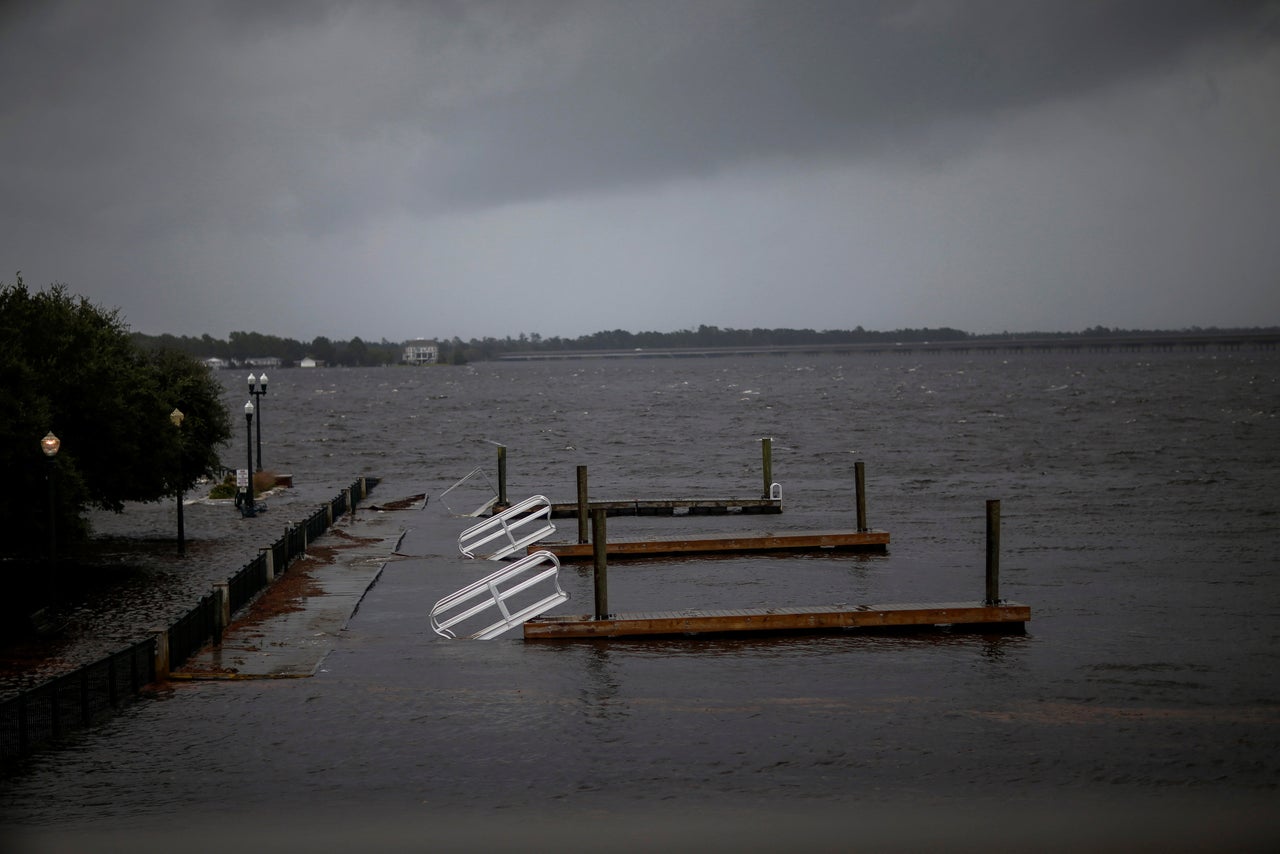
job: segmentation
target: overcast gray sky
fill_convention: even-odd
[[[1221,0],[1003,0],[999,2],[743,0],[480,0],[476,2],[62,2],[0,4],[0,282],[59,283],[122,315],[137,332],[225,336],[240,329],[297,338],[503,337],[524,332],[573,337],[605,329],[672,331],[701,325],[830,329],[950,326],[973,332],[1280,325],[1280,3]]]

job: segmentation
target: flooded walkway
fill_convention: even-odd
[[[210,644],[170,673],[170,679],[231,679],[308,677],[314,675],[363,599],[406,533],[400,513],[364,509],[334,525],[323,538],[308,547],[306,556],[295,561],[242,615],[231,622],[218,644]],[[420,510],[424,501],[411,505]]]

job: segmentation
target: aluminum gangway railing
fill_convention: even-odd
[[[566,601],[570,597],[560,586],[558,578],[559,560],[548,551],[537,551],[437,601],[430,614],[431,627],[436,633],[447,638],[457,638],[456,626],[491,609],[497,609],[498,620],[462,637],[481,640],[491,639]],[[535,586],[548,580],[553,587],[550,593],[530,593]],[[529,596],[538,597],[524,604],[520,604]],[[509,602],[520,595],[525,594],[518,602]]]
[[[545,496],[536,495],[517,503],[491,517],[468,528],[459,535],[458,546],[462,554],[469,558],[483,557],[492,560],[499,560],[555,532],[556,528],[550,520],[551,504]]]

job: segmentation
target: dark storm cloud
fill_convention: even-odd
[[[352,312],[340,306],[351,281],[370,277],[386,303],[421,302],[442,325],[489,313],[480,298],[500,283],[519,282],[522,293],[578,294],[601,279],[646,275],[596,303],[623,307],[636,287],[663,280],[680,299],[680,316],[576,316],[577,333],[624,325],[876,324],[853,309],[883,305],[882,323],[963,325],[967,305],[1037,305],[1080,280],[1079,258],[1093,264],[1099,303],[1089,307],[1090,322],[1108,322],[1107,305],[1156,305],[1150,282],[1176,272],[1183,293],[1229,266],[1250,306],[1262,305],[1277,260],[1258,224],[1275,218],[1273,163],[1280,16],[1276,2],[841,0],[478,0],[451,2],[53,2],[0,4],[0,263],[38,284],[61,280],[124,312],[142,328],[216,333],[241,322],[232,307],[250,299],[297,325],[296,295],[306,287],[327,334],[351,334]],[[789,317],[751,317],[741,289],[764,295],[780,280],[792,282]],[[531,301],[502,320],[565,335],[563,314]],[[847,296],[852,263],[877,299],[830,314]],[[379,328],[389,315],[383,306],[366,319],[375,335],[429,332]],[[1131,127],[1125,109],[1154,105]],[[453,327],[449,335],[499,332]]]
[[[1231,3],[862,2],[704,3],[673,39],[667,16],[650,4],[634,4],[626,21],[619,12],[564,78],[530,83],[499,98],[489,98],[448,111],[441,123],[453,145],[468,152],[461,168],[438,178],[450,195],[497,200],[514,193],[531,195],[688,175],[757,157],[844,158],[891,152],[933,161],[964,145],[964,133],[948,138],[949,126],[1081,93],[1163,69],[1195,47],[1220,38],[1234,39],[1241,48],[1265,36],[1266,9]]]
[[[6,195],[29,200],[28,216],[45,222],[111,215],[132,234],[175,227],[198,210],[212,228],[236,228],[285,219],[322,232],[388,204],[433,213],[451,204],[484,205],[705,174],[755,157],[846,158],[885,152],[933,160],[962,150],[966,137],[947,128],[1158,70],[1200,44],[1228,38],[1242,48],[1268,35],[1266,5],[1222,2],[681,2],[669,3],[48,3],[9,11],[3,43]]]

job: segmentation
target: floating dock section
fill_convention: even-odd
[[[1031,618],[1031,607],[999,598],[999,500],[987,501],[986,596],[982,601],[869,605],[836,604],[817,606],[787,606],[741,609],[693,609],[623,614],[613,613],[608,604],[607,557],[609,545],[605,530],[605,513],[594,509],[591,517],[595,535],[589,547],[594,563],[595,611],[588,615],[546,615],[529,618],[522,627],[525,640],[718,635],[747,633],[884,632],[943,628],[974,631],[1018,633]],[[636,548],[654,547],[648,542],[630,545]],[[691,543],[673,538],[668,544]],[[724,545],[725,540],[704,541]]]
[[[784,632],[877,631],[948,627],[955,629],[1020,630],[1031,617],[1030,606],[1009,602],[989,604],[980,602],[918,603],[873,605],[829,605],[814,607],[713,610],[698,609],[611,615],[597,620],[591,615],[538,617],[523,623],[524,639],[605,638]]]
[[[606,556],[611,559],[786,551],[846,550],[851,551],[885,551],[890,541],[888,531],[862,531],[764,533],[721,537],[662,537],[639,541],[611,540],[604,544]],[[595,543],[541,542],[528,547],[529,551],[546,550],[563,562],[593,560]]]
[[[559,502],[551,505],[550,518],[578,518],[585,529],[587,510],[603,510],[607,516],[653,516],[745,514],[777,514],[782,512],[782,487],[772,480],[772,438],[761,438],[763,487],[759,497],[741,498],[701,498],[594,500],[587,499],[587,466],[577,466],[577,500],[572,502]],[[498,452],[498,473],[497,495],[483,508],[497,514],[509,507],[507,484],[507,448],[495,442]],[[470,474],[476,474],[481,470],[477,469]]]
[[[728,536],[668,536],[639,541],[609,541],[602,545],[608,558],[636,558],[717,554],[836,550],[885,551],[890,541],[889,532],[869,529],[866,518],[865,464],[858,460],[855,464],[856,529],[839,531],[798,531],[744,534]],[[529,551],[545,549],[562,561],[589,560],[595,555],[598,545],[589,541],[587,513],[600,516],[625,515],[620,502],[588,502],[585,467],[578,467],[579,503],[559,506],[571,510],[579,519],[577,542],[543,542],[529,546]],[[770,498],[738,501],[705,501],[700,503],[673,501],[636,503],[631,515],[655,515],[663,511],[674,516],[676,507],[685,506],[689,514],[727,512],[732,505],[744,513],[781,512],[781,487],[775,483],[770,486]],[[551,516],[557,515],[557,505],[552,504]]]

